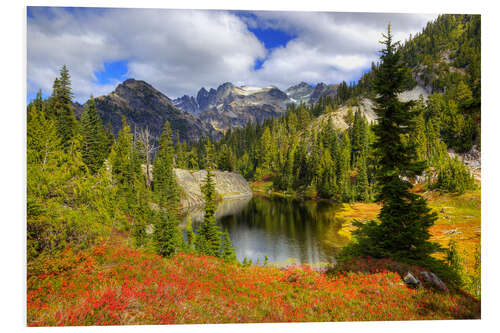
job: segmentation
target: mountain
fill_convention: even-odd
[[[217,88],[208,90],[202,86],[195,97],[185,95],[173,101],[175,106],[187,112],[198,115],[203,120],[211,124],[216,130],[223,131],[231,127],[242,127],[248,122],[261,122],[270,117],[279,117],[285,113],[287,104],[304,102],[309,105],[315,103],[322,97],[336,95],[337,85],[327,85],[319,82],[315,87],[303,82],[289,88],[284,92],[274,86],[269,86],[264,88],[249,86],[236,86],[230,82],[226,82]]]
[[[305,82],[302,82],[298,84],[293,86],[292,86],[285,90],[286,93],[292,100],[293,101],[297,103],[301,103],[302,102],[308,104],[311,96],[313,92],[315,89],[314,87]]]
[[[189,113],[196,114],[200,112],[198,104],[195,98],[191,96],[185,95],[181,97],[173,100],[174,105],[178,108],[183,110]]]
[[[328,85],[323,83],[319,83],[315,86],[314,90],[311,95],[309,100],[309,104],[312,104],[318,102],[320,98],[326,97],[328,96],[334,98],[337,94],[337,89],[339,85],[338,84],[334,84]]]
[[[286,104],[293,102],[287,95],[275,86],[270,86],[263,88],[247,86],[238,87],[228,81],[217,88],[208,90],[203,87],[198,92],[195,101],[194,97],[184,96],[175,100],[174,103],[180,108],[186,111],[199,115],[200,119],[213,126],[216,130],[223,131],[231,127],[243,127],[247,122],[252,121],[263,122],[266,118],[273,117],[278,117],[286,112]]]
[[[142,128],[148,127],[154,136],[159,137],[164,124],[167,119],[170,123],[174,136],[176,132],[182,141],[188,141],[208,136],[217,137],[218,133],[208,124],[195,115],[189,113],[175,106],[172,100],[149,84],[143,81],[132,79],[128,79],[117,86],[115,90],[107,95],[95,98],[96,107],[105,125],[110,121],[115,135],[116,135],[122,126],[122,117],[125,116],[133,131],[135,126]],[[75,113],[78,118],[86,104],[82,105],[75,105]]]
[[[315,86],[310,85],[304,82],[302,82],[297,85],[292,86],[285,90],[286,93],[293,102],[298,103],[302,102],[308,105],[318,102],[320,98],[329,96],[333,98],[337,95],[337,89],[339,85],[335,84],[328,85],[324,83],[320,82]]]

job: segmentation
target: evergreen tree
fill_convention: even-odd
[[[332,160],[329,148],[324,150],[321,157],[320,164],[321,173],[317,187],[318,187],[318,191],[320,196],[326,198],[330,198],[335,195],[336,191],[336,182],[334,162]]]
[[[256,173],[258,178],[261,178],[269,174],[272,170],[272,140],[270,131],[269,127],[265,127],[264,131],[261,137],[259,146],[257,154],[258,166]]]
[[[125,116],[122,119],[122,127],[118,135],[117,141],[114,145],[110,154],[110,160],[112,168],[112,172],[114,180],[120,187],[129,189],[133,188],[134,175],[133,156],[133,149],[132,145],[133,141],[132,135],[130,132],[130,128],[127,123]]]
[[[172,133],[169,122],[166,120],[161,136],[159,144],[158,152],[156,155],[153,167],[154,190],[161,205],[165,205],[173,212],[177,212],[179,201],[179,190],[173,169],[174,161],[174,151],[172,143]]]
[[[236,262],[236,255],[230,239],[229,234],[226,230],[222,235],[223,237],[223,242],[221,252],[221,256],[225,261],[229,263],[233,263]]]
[[[108,152],[108,139],[104,130],[100,116],[98,115],[93,97],[91,96],[88,104],[82,114],[80,120],[80,134],[82,138],[82,144],[81,149],[82,157],[84,162],[92,173],[95,174],[103,164]]]
[[[366,163],[366,159],[363,155],[362,157],[358,159],[357,164],[356,188],[356,200],[363,202],[368,201],[370,196],[369,193],[369,184],[368,180]]]
[[[48,160],[52,155],[57,154],[61,147],[61,141],[58,135],[55,122],[51,119],[47,117],[41,104],[36,103],[29,108],[29,115],[27,123],[27,160],[28,164],[46,164]],[[41,97],[41,94],[36,98]]]
[[[436,219],[436,215],[427,207],[425,199],[410,191],[412,185],[407,179],[421,174],[425,167],[423,163],[416,161],[416,153],[415,146],[403,141],[403,137],[413,130],[415,112],[411,109],[412,103],[399,101],[397,94],[403,91],[406,70],[402,62],[400,53],[393,41],[389,25],[387,34],[383,43],[385,47],[382,51],[381,63],[375,77],[375,88],[378,95],[376,99],[377,106],[375,110],[378,116],[378,124],[373,128],[377,137],[374,146],[375,152],[380,158],[379,167],[377,177],[381,187],[378,199],[384,204],[378,216],[380,224],[373,221],[364,225],[356,222],[358,229],[355,233],[358,243],[358,248],[363,255],[369,255],[377,257],[389,257],[414,260],[424,259],[438,249],[438,245],[429,241],[430,235],[428,231]]]
[[[167,209],[163,209],[161,213],[160,219],[155,227],[154,236],[153,234],[156,249],[158,254],[165,257],[170,257],[175,254],[177,250],[181,247],[182,239],[182,234],[181,234],[177,224],[178,222],[177,216]]]
[[[195,239],[195,248],[198,253],[211,256],[221,257],[223,254],[221,251],[221,233],[216,221],[215,186],[213,178],[214,157],[213,147],[209,139],[207,139],[205,148],[206,154],[205,164],[207,167],[207,174],[205,182],[203,186],[203,191],[205,199],[205,211],[204,218],[198,229]]]
[[[470,173],[469,169],[460,161],[455,157],[454,159],[448,158],[447,162],[442,164],[438,171],[438,178],[434,187],[443,191],[448,192],[453,192],[461,194],[467,190],[471,190],[476,188],[473,177]]]
[[[220,150],[219,158],[217,164],[219,170],[226,171],[233,171],[233,162],[231,148],[229,147],[225,144],[223,144]]]
[[[215,200],[215,185],[213,179],[212,169],[210,167],[207,171],[207,175],[203,189],[205,200],[205,211],[204,218],[197,232],[195,243],[195,247],[198,253],[211,256],[220,256],[220,249],[221,243],[219,226],[217,225],[215,213],[216,209]],[[210,165],[210,161],[206,161]]]
[[[60,71],[60,76],[54,83],[54,102],[53,106],[57,120],[57,129],[63,145],[66,147],[70,144],[71,140],[76,133],[77,125],[76,119],[73,113],[73,107],[72,102],[73,94],[71,88],[71,82],[68,68],[64,65]]]

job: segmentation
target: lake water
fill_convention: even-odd
[[[258,261],[262,263],[266,255],[270,263],[285,265],[293,263],[321,266],[335,263],[335,256],[343,246],[347,245],[348,239],[338,233],[341,227],[341,221],[334,216],[340,206],[324,201],[305,201],[287,198],[262,196],[257,195],[251,198],[232,200],[225,200],[219,203],[217,210],[217,220],[222,230],[228,231],[238,259],[241,263],[244,258],[251,259],[254,264]],[[189,212],[195,227],[203,219],[203,210],[199,209]]]

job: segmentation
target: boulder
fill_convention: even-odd
[[[421,286],[421,284],[419,280],[409,271],[406,274],[403,279],[407,286],[411,288],[420,288]]]
[[[442,280],[439,279],[434,273],[430,272],[422,272],[421,274],[424,279],[427,283],[431,284],[439,289],[443,290],[444,291],[449,292],[449,290]]]

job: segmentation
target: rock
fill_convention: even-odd
[[[451,229],[453,230],[448,230],[443,233],[445,234],[460,234],[462,233],[457,230],[459,229]]]
[[[257,87],[245,86],[238,87],[227,81],[216,89],[207,90],[203,88],[199,91],[196,99],[199,109],[199,115],[202,120],[216,129],[222,132],[232,127],[244,127],[249,121],[262,123],[266,118],[278,118],[286,113],[287,104],[292,102],[288,95],[276,87],[272,86],[261,88]]]
[[[420,288],[421,286],[421,284],[419,280],[418,280],[409,270],[403,279],[404,281],[409,287],[414,288]]]
[[[439,279],[434,273],[430,272],[422,272],[421,274],[427,283],[429,283],[440,289],[444,291],[449,292],[449,290],[442,280]]]
[[[193,171],[193,170],[174,169],[178,184],[182,188],[181,205],[184,208],[200,206],[204,206],[204,195],[202,192],[201,187],[204,183],[207,174],[206,170]],[[215,170],[217,171],[213,171],[214,176],[216,195],[221,199],[228,199],[247,198],[252,196],[252,192],[246,180],[239,173],[233,172],[226,172]]]

